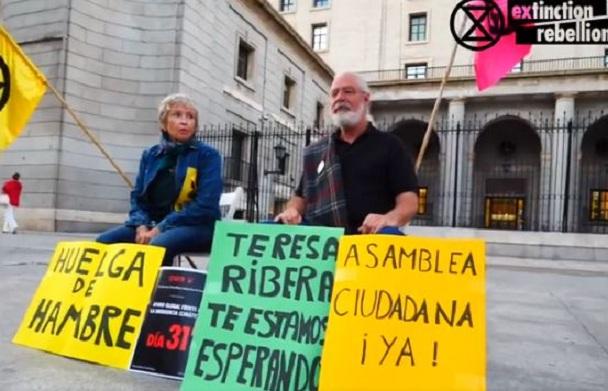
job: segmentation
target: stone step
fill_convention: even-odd
[[[580,261],[608,262],[608,236],[603,234],[558,233],[554,232],[532,232],[493,230],[462,228],[407,226],[405,232],[410,235],[432,237],[473,238],[483,238],[486,242],[486,252],[488,256],[496,256],[532,259]]]

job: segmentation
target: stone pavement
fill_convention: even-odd
[[[92,240],[95,235],[40,233],[20,233],[16,235],[0,235],[0,297],[2,298],[0,306],[0,365],[0,391],[16,390],[44,390],[71,391],[108,390],[115,391],[138,390],[155,391],[179,389],[179,382],[171,380],[101,366],[59,356],[12,344],[11,340],[21,321],[22,317],[37,286],[46,270],[46,266],[57,242],[63,240]]]
[[[488,390],[608,391],[608,262],[557,261],[491,257],[488,261],[487,280],[487,302]],[[93,235],[79,234],[21,233],[17,235],[0,235],[0,352],[0,390],[146,390],[179,390],[179,382],[105,367],[62,357],[15,345],[10,342],[20,322],[24,312],[43,274],[56,243],[61,240],[91,240]]]

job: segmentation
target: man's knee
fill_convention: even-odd
[[[379,234],[398,235],[400,235],[405,236],[405,235],[398,227],[392,226],[388,226],[384,227],[377,232]]]

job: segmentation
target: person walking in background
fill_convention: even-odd
[[[4,214],[4,222],[2,232],[5,233],[11,233],[16,234],[18,226],[14,214],[14,208],[19,207],[20,203],[20,198],[22,189],[22,185],[20,181],[20,173],[13,173],[12,179],[5,181],[2,187],[2,193],[8,195],[8,202]]]

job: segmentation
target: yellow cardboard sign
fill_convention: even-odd
[[[321,364],[320,390],[416,390],[456,390],[485,391],[486,351],[485,310],[485,243],[481,240],[441,239],[384,235],[359,235],[355,236],[343,236],[340,242],[328,325]]]
[[[19,329],[13,339],[14,343],[36,348],[62,355],[120,368],[127,368],[132,354],[164,253],[164,248],[146,245],[124,244],[107,245],[91,242],[59,242],[46,272],[25,314]]]

